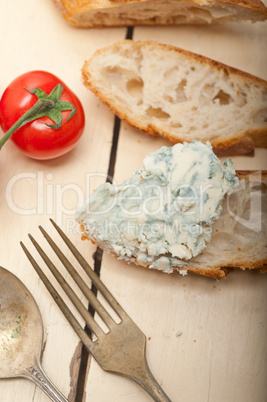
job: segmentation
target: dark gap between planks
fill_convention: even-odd
[[[77,383],[77,389],[76,393],[75,402],[83,402],[84,395],[86,384],[89,359],[90,354],[83,344],[81,354],[81,359],[79,373]],[[114,121],[112,144],[106,181],[112,183],[114,175],[117,151],[121,122],[119,118],[116,115]],[[94,269],[98,276],[100,275],[102,260],[103,251],[100,249],[98,247],[94,255]],[[128,27],[125,39],[133,39],[133,27]],[[85,325],[85,331],[91,338],[92,334],[90,329]],[[93,283],[91,288],[93,293],[97,296],[97,290]],[[93,308],[89,305],[88,309],[93,317],[95,312],[94,312]]]

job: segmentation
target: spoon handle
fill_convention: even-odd
[[[52,401],[57,402],[68,402],[68,401],[55,386],[47,376],[42,368],[42,367],[39,361],[36,361],[35,364],[29,367],[24,374],[24,376],[31,380],[43,390]]]

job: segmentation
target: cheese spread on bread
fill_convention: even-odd
[[[135,171],[132,176],[120,185],[107,183],[100,185],[84,204],[77,211],[77,219],[81,224],[85,235],[105,250],[129,262],[133,261],[150,268],[155,268],[170,273],[174,268],[185,267],[185,262],[201,253],[211,239],[211,225],[219,217],[224,196],[239,184],[231,159],[228,159],[222,166],[217,156],[213,153],[211,145],[195,141],[191,143],[177,144],[172,147],[164,147],[146,156],[143,163],[143,167]]]

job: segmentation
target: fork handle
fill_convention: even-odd
[[[47,376],[41,366],[40,362],[36,360],[35,364],[28,368],[24,374],[24,376],[32,381],[42,389],[50,399],[54,402],[68,402],[68,401],[55,386]]]
[[[142,373],[143,374],[138,377],[140,378],[134,377],[130,377],[139,384],[151,397],[154,401],[159,402],[171,402],[171,400],[164,391],[158,383],[151,372],[147,364],[146,362],[146,364],[143,368]]]

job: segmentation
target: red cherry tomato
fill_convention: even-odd
[[[5,133],[12,127],[14,123],[38,101],[37,97],[34,93],[30,93],[27,89],[39,88],[49,95],[54,88],[60,83],[63,87],[63,91],[60,100],[70,102],[76,109],[76,113],[66,122],[70,114],[70,110],[61,111],[63,119],[62,125],[57,129],[48,126],[55,123],[47,116],[38,118],[35,120],[27,123],[12,134],[11,139],[20,150],[28,156],[37,159],[51,159],[63,155],[73,148],[83,133],[85,122],[84,111],[81,103],[75,94],[58,78],[53,74],[43,71],[32,71],[24,74],[12,81],[3,94],[0,103],[0,122],[2,129]]]

